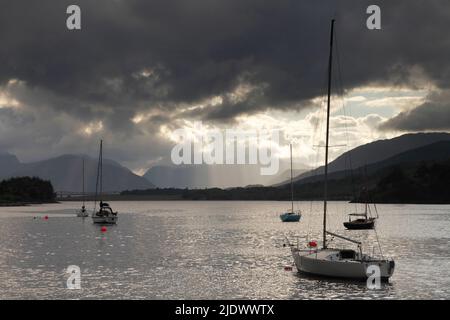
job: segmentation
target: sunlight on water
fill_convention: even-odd
[[[384,255],[395,258],[396,270],[389,284],[384,284],[380,290],[368,290],[364,283],[323,280],[303,276],[294,271],[285,271],[283,267],[293,265],[289,250],[283,246],[285,236],[292,240],[298,235],[301,243],[306,243],[306,234],[310,239],[321,240],[321,203],[298,203],[304,214],[300,223],[281,223],[277,216],[290,205],[282,202],[174,202],[157,201],[153,202],[111,202],[112,207],[120,212],[118,225],[109,227],[105,234],[88,218],[84,220],[75,216],[76,202],[28,207],[0,208],[0,298],[7,299],[17,298],[36,299],[60,298],[69,299],[121,298],[140,299],[245,299],[363,299],[384,298],[389,299],[450,298],[450,240],[448,232],[450,220],[450,206],[379,205],[378,231]],[[329,230],[364,241],[366,253],[373,253],[376,234],[370,231],[344,231],[342,224],[347,214],[355,210],[354,205],[343,203],[332,203],[330,207]],[[70,290],[65,287],[69,274],[64,272],[69,265],[78,265],[81,270],[81,290]],[[342,244],[334,239],[331,245],[338,247]]]

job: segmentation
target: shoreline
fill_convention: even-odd
[[[203,201],[228,201],[232,202],[239,201],[271,201],[290,202],[289,199],[218,199],[195,199],[183,198],[182,196],[174,195],[163,196],[159,195],[152,196],[146,195],[104,195],[102,198],[103,201],[174,201],[190,201],[194,202]],[[449,201],[435,202],[392,202],[394,201],[377,202],[374,204],[386,204],[409,205],[450,205],[450,199]],[[80,201],[84,200],[80,197],[65,197],[63,198],[57,198],[56,204],[57,203],[61,202]],[[347,198],[335,198],[328,201],[345,201],[349,203],[365,203],[363,202],[353,201]],[[303,199],[293,200],[296,202],[323,201],[323,199],[317,198],[311,199]],[[94,197],[90,196],[85,198],[85,201],[95,201]]]
[[[54,200],[56,201],[42,202],[20,202],[2,203],[0,201],[0,207],[21,207],[33,205],[48,204],[60,203],[60,201],[58,201]]]

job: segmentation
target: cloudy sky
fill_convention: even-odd
[[[333,89],[332,143],[346,146],[332,149],[333,157],[346,150],[377,139],[396,136],[405,132],[450,130],[450,34],[448,30],[450,19],[450,2],[446,0],[345,1],[255,0],[109,0],[84,1],[44,0],[38,1],[0,0],[0,150],[16,154],[21,161],[32,161],[67,153],[86,153],[95,155],[100,137],[105,139],[106,155],[140,173],[156,163],[167,163],[174,142],[171,134],[176,128],[193,126],[194,121],[201,121],[209,128],[278,128],[284,131],[279,153],[287,157],[289,141],[294,141],[296,159],[312,166],[317,159],[315,147],[323,136],[323,120],[330,19],[336,18],[336,43]],[[70,31],[66,28],[66,7],[71,4],[80,5],[82,30]],[[381,30],[368,30],[366,8],[375,3],[381,7]]]

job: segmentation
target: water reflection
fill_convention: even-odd
[[[386,205],[380,206],[379,233],[384,255],[394,257],[396,261],[396,271],[390,284],[382,284],[381,290],[367,290],[365,283],[318,279],[291,271],[285,271],[284,267],[292,264],[289,248],[283,248],[284,237],[300,236],[299,241],[306,241],[306,234],[312,239],[321,240],[321,203],[299,203],[304,212],[301,223],[282,224],[277,216],[287,205],[281,202],[118,202],[113,205],[121,212],[118,226],[108,226],[105,233],[89,219],[81,219],[74,216],[78,203],[18,208],[0,208],[0,298],[59,298],[78,299],[101,298],[166,299],[243,299],[357,299],[450,298],[450,239],[446,230],[449,220],[449,206],[404,206]],[[350,209],[348,204],[334,202],[329,221],[330,230],[363,241],[365,250],[372,253],[375,234],[369,231],[345,231],[341,225]],[[81,290],[66,290],[67,275],[64,270],[71,264],[78,265],[82,273]],[[331,243],[336,247],[343,245],[338,238]]]

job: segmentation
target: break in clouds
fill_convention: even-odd
[[[25,160],[33,160],[63,153],[95,153],[100,135],[110,142],[108,156],[129,165],[132,169],[143,168],[169,156],[172,145],[168,133],[185,122],[200,120],[213,126],[236,123],[237,119],[254,116],[266,112],[316,112],[316,100],[324,94],[330,18],[336,17],[337,42],[342,70],[342,86],[346,92],[365,87],[401,88],[411,90],[426,90],[427,94],[422,103],[400,110],[389,119],[383,119],[375,125],[380,132],[431,130],[450,130],[450,67],[448,60],[450,41],[447,30],[450,19],[450,3],[445,0],[423,1],[376,1],[382,11],[382,30],[371,31],[366,28],[366,8],[374,1],[300,1],[294,0],[260,1],[215,0],[87,1],[17,1],[0,0],[0,150],[16,153]],[[82,30],[69,32],[66,27],[66,7],[71,4],[79,5],[82,12]]]

